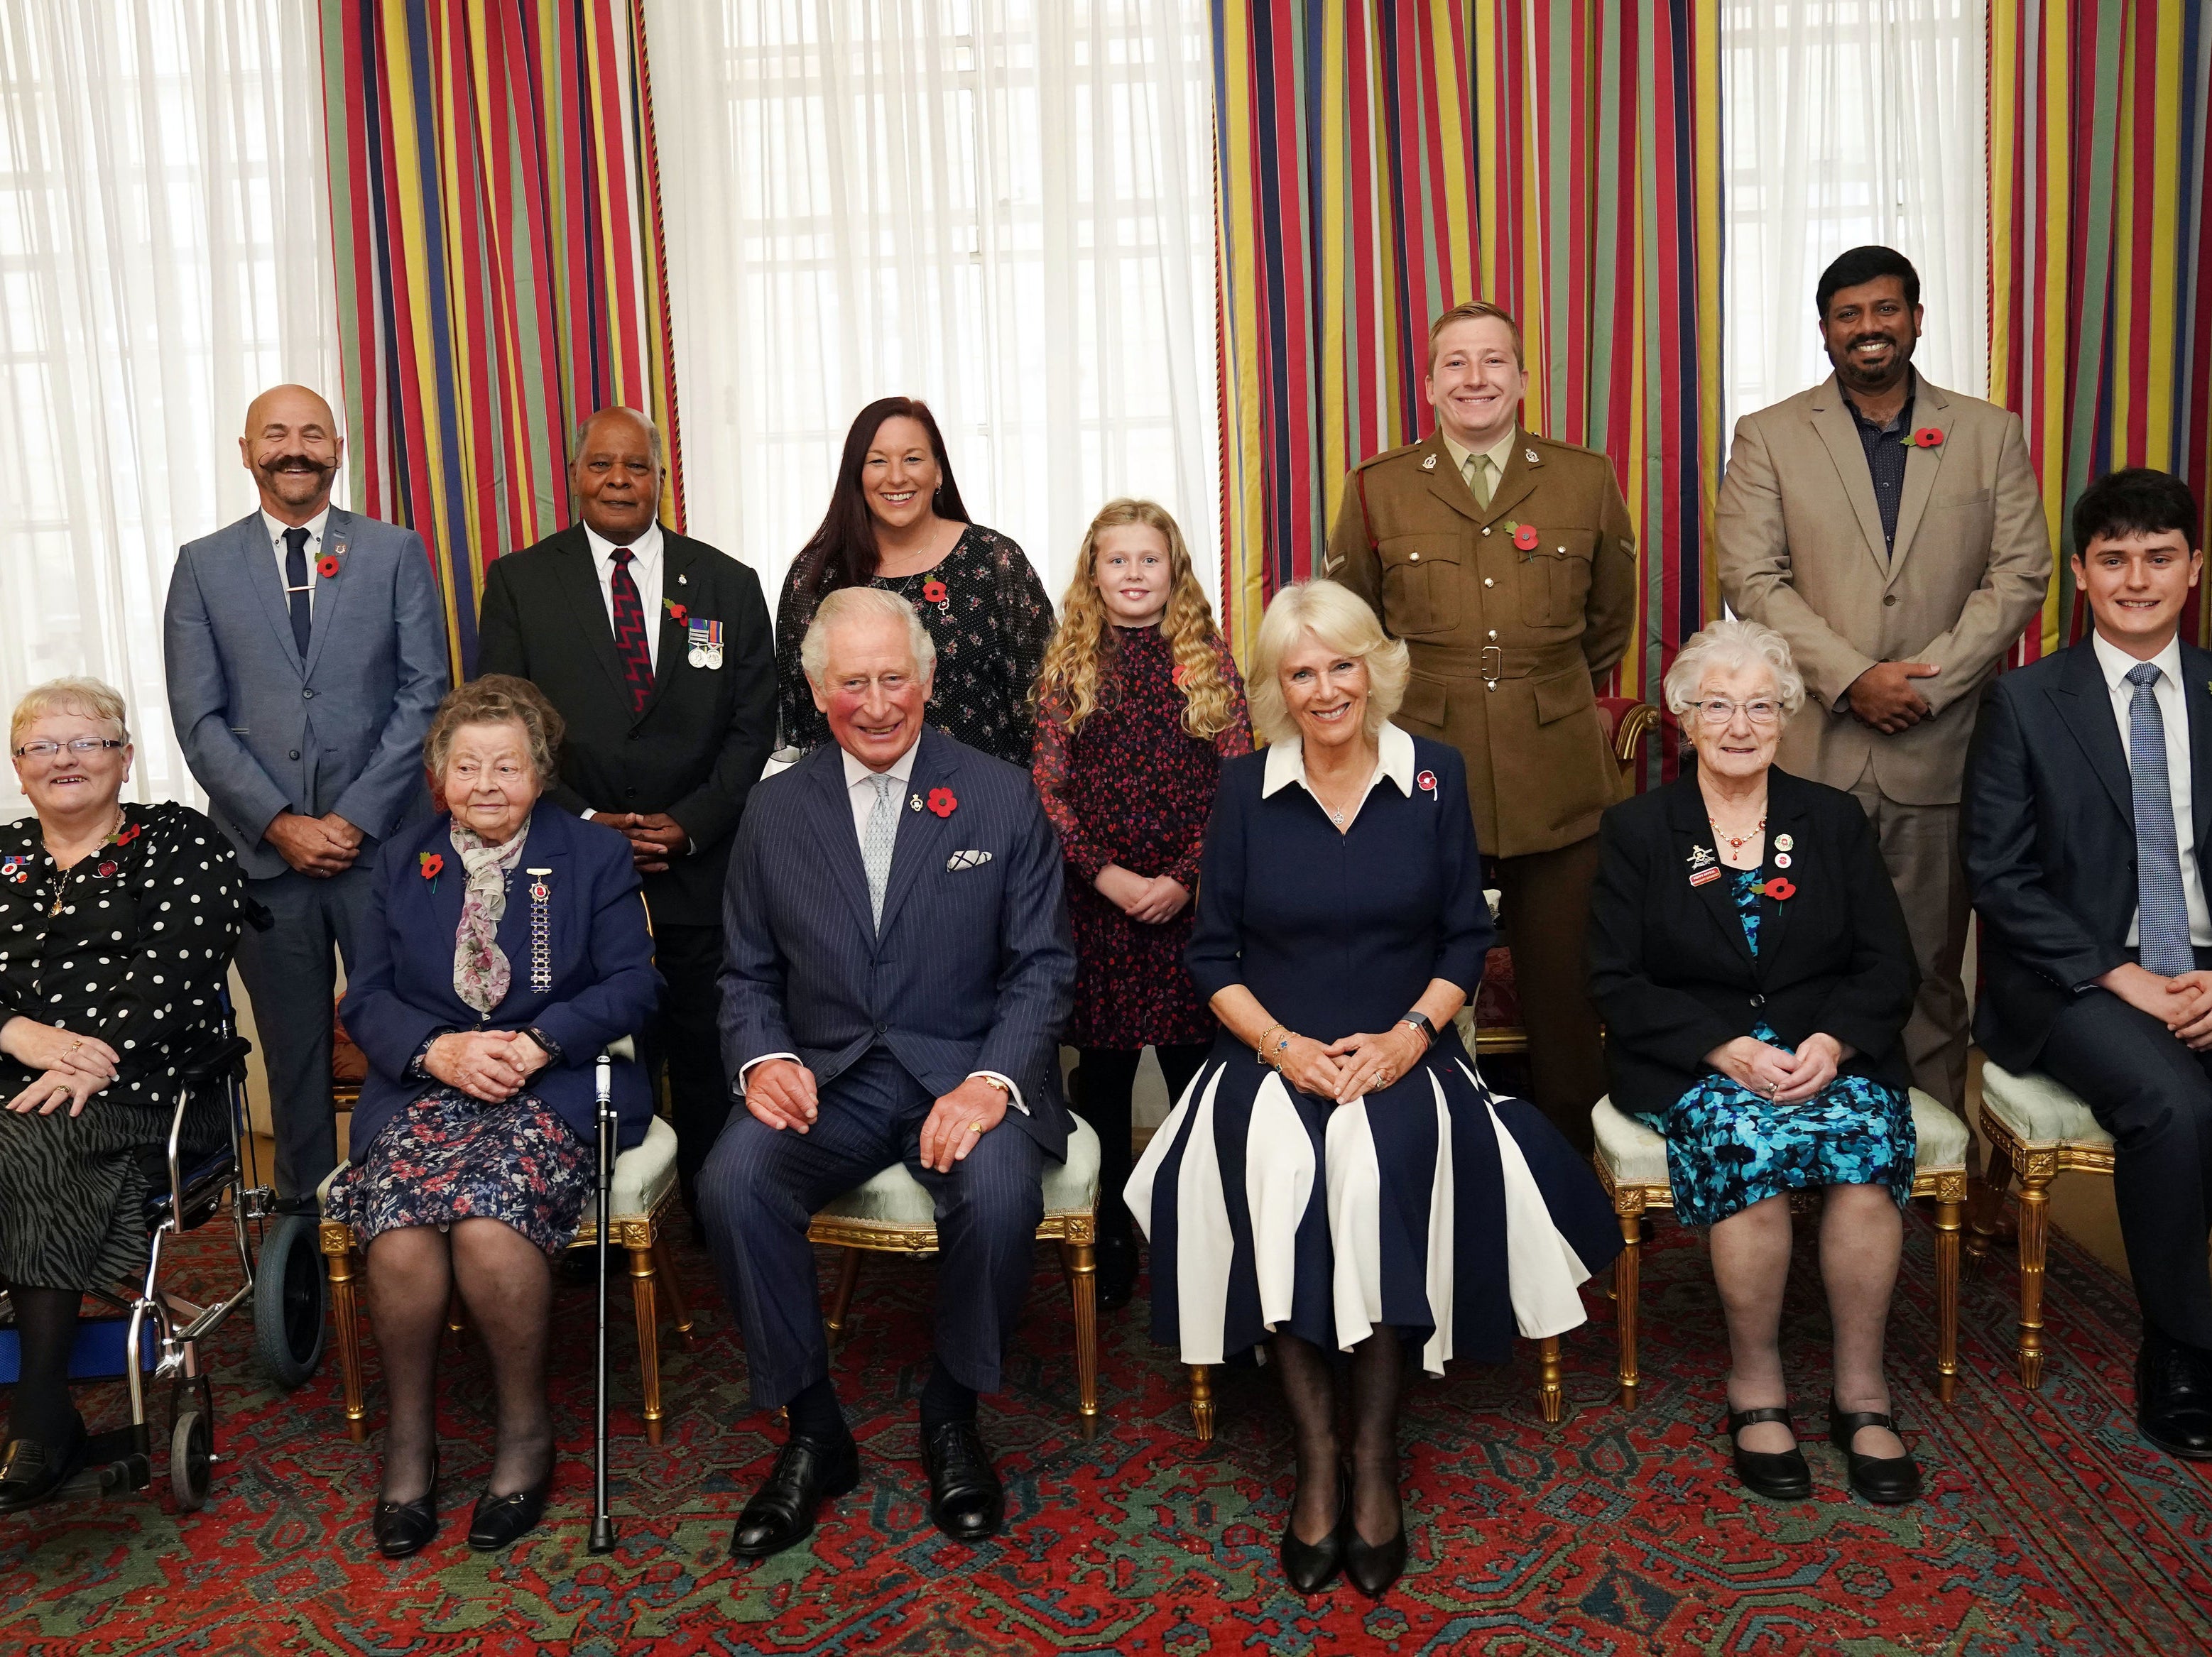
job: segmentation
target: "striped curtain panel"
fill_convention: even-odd
[[[647,411],[663,430],[669,483],[663,515],[681,528],[680,483],[642,9],[618,0],[322,0],[325,107],[354,501],[362,511],[420,531],[436,564],[457,671],[471,665],[484,565],[569,522],[566,454],[574,422],[597,408],[616,403]]]
[[[2039,629],[2031,628],[2018,653],[2030,660],[2078,638],[2087,623],[2065,561],[2073,550],[2065,516],[2087,482],[2116,468],[2145,464],[2183,475],[2203,504],[2212,476],[2212,218],[2206,211],[2208,88],[2212,87],[2212,17],[2200,0],[2025,0],[1990,9],[1990,395],[2022,416],[2059,561]],[[2198,594],[2196,637],[2212,642],[2212,615]]]
[[[1522,319],[1533,372],[1524,416],[1534,429],[1610,454],[1638,525],[1646,607],[1620,672],[1620,690],[1656,702],[1666,660],[1718,604],[1704,549],[1720,452],[1718,0],[1215,0],[1221,210],[1225,622],[1240,648],[1276,588],[1310,574],[1352,463],[1424,434],[1432,419],[1422,394],[1429,320],[1454,302],[1480,296],[1504,303]]]

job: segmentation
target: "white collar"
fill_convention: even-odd
[[[1415,751],[1412,737],[1393,724],[1385,723],[1377,734],[1377,767],[1368,785],[1370,789],[1376,780],[1386,778],[1396,785],[1403,795],[1410,798],[1414,788]],[[1312,792],[1304,764],[1302,738],[1294,735],[1267,746],[1261,793],[1264,799],[1293,782]]]
[[[635,562],[648,562],[659,555],[661,543],[661,530],[657,519],[649,523],[645,531],[628,545]],[[611,553],[617,544],[603,536],[586,523],[582,524],[592,556],[598,564],[604,566],[611,563]]]
[[[2093,630],[2092,640],[2095,656],[2111,691],[2118,695],[2128,672],[2141,664],[2139,659],[2109,642]],[[2179,629],[2158,654],[2148,660],[2158,667],[2178,691],[2183,687]]]
[[[846,786],[848,791],[858,787],[864,780],[875,775],[888,775],[896,779],[902,791],[909,782],[921,744],[919,734],[917,738],[891,766],[883,772],[874,772],[847,750],[840,749]]]
[[[327,506],[301,527],[307,530],[310,542],[319,543],[324,536],[331,508]],[[263,509],[260,514],[273,546],[281,546],[286,531],[293,526],[284,524]]]

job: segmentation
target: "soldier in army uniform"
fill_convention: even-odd
[[[1410,650],[1412,678],[1396,722],[1412,732],[1450,743],[1464,754],[1474,821],[1502,899],[1501,925],[1513,956],[1536,1102],[1575,1144],[1590,1147],[1589,1108],[1606,1089],[1598,1018],[1589,996],[1585,932],[1601,813],[1623,792],[1594,685],[1623,655],[1637,599],[1634,531],[1611,464],[1602,453],[1534,435],[1518,419],[1527,375],[1518,324],[1499,307],[1473,300],[1448,310],[1431,325],[1425,391],[1438,427],[1426,440],[1376,456],[1352,470],[1329,542],[1324,573],[1361,594]]]

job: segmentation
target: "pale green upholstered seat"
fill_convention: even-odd
[[[1982,1071],[1982,1107],[1985,1114],[1996,1116],[2014,1137],[2030,1147],[2067,1143],[2109,1150],[2114,1141],[2097,1123],[2086,1103],[2045,1074],[2032,1071],[2017,1075],[1986,1059]]]
[[[1662,1135],[1641,1120],[1614,1108],[1608,1098],[1601,1099],[1593,1109],[1593,1124],[1598,1156],[1605,1161],[1615,1185],[1666,1186],[1668,1181],[1666,1141]],[[1961,1119],[1917,1089],[1909,1094],[1916,1133],[1916,1174],[1924,1174],[1963,1168],[1970,1138],[1969,1131]]]
[[[901,1162],[896,1162],[817,1212],[816,1221],[909,1229],[933,1226],[933,1205],[929,1193]],[[1042,1182],[1045,1218],[1093,1212],[1098,1201],[1101,1149],[1097,1135],[1087,1122],[1074,1117],[1064,1162],[1046,1162]],[[1004,1122],[1002,1131],[1020,1132],[1020,1128]]]

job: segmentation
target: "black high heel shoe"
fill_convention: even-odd
[[[1307,1543],[1297,1537],[1295,1531],[1295,1497],[1292,1518],[1287,1519],[1278,1553],[1285,1575],[1295,1590],[1309,1596],[1325,1590],[1344,1564],[1345,1540],[1350,1524],[1351,1499],[1348,1477],[1340,1468],[1340,1510],[1337,1521],[1320,1543]]]
[[[1844,1412],[1832,1394],[1830,1405],[1829,1432],[1832,1443],[1844,1454],[1850,1489],[1866,1501],[1881,1505],[1899,1505],[1915,1501],[1922,1493],[1922,1475],[1910,1450],[1898,1457],[1875,1457],[1860,1454],[1851,1448],[1857,1430],[1871,1426],[1897,1433],[1899,1429],[1891,1414],[1869,1411]]]
[[[439,1462],[434,1449],[431,1460],[428,1487],[422,1496],[406,1502],[378,1502],[373,1512],[372,1527],[374,1538],[382,1556],[392,1560],[409,1557],[419,1551],[434,1538],[438,1528],[436,1494]]]
[[[554,1478],[550,1466],[545,1474],[535,1485],[522,1491],[495,1496],[488,1485],[475,1506],[467,1541],[471,1550],[488,1552],[504,1549],[535,1528],[542,1520]]]
[[[1345,1573],[1356,1587],[1371,1599],[1378,1599],[1403,1573],[1407,1557],[1407,1541],[1402,1512],[1397,1533],[1385,1543],[1370,1545],[1359,1536],[1356,1524],[1349,1521],[1345,1526]]]
[[[1752,1452],[1742,1448],[1738,1436],[1743,1428],[1772,1420],[1795,1429],[1787,1406],[1768,1406],[1745,1411],[1728,1411],[1725,1429],[1732,1439],[1734,1466],[1737,1478],[1754,1494],[1776,1501],[1799,1501],[1809,1498],[1813,1490],[1810,1472],[1799,1445],[1782,1453]]]

